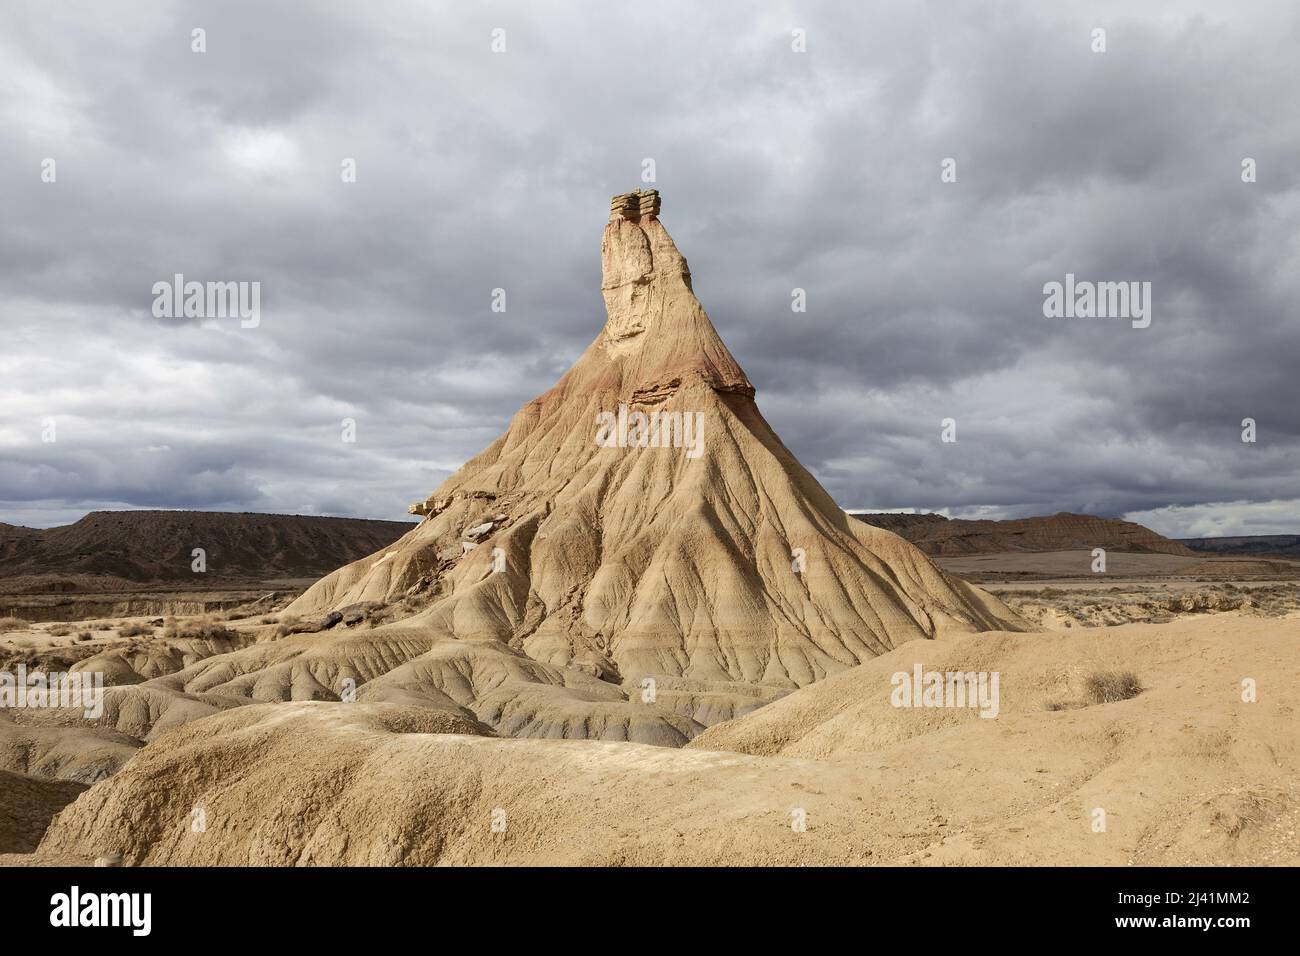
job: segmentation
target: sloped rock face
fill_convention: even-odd
[[[615,198],[602,241],[602,290],[609,318],[599,336],[554,387],[520,409],[503,435],[412,510],[426,519],[393,546],[339,570],[314,585],[288,609],[293,614],[317,613],[365,601],[393,602],[413,592],[429,597],[428,607],[402,624],[458,641],[500,643],[543,665],[597,672],[607,681],[635,682],[648,677],[800,687],[913,639],[945,632],[1018,627],[1018,618],[993,598],[945,575],[907,541],[849,518],[781,443],[753,402],[754,389],[694,296],[688,265],[658,218],[658,194],[635,193]]]
[[[979,520],[949,519],[941,515],[873,513],[854,514],[858,520],[893,532],[907,539],[930,555],[949,556],[1016,551],[1059,551],[1101,548],[1114,551],[1156,553],[1189,556],[1195,554],[1182,543],[1166,538],[1139,524],[1115,519],[1061,512],[1056,515],[1009,520]]]

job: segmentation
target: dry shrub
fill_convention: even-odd
[[[1090,674],[1085,680],[1084,688],[1086,697],[1091,703],[1098,704],[1110,703],[1130,699],[1138,695],[1143,689],[1137,675],[1130,671],[1100,671]]]
[[[300,619],[294,615],[282,615],[279,619],[279,625],[276,631],[277,637],[284,637],[291,633],[293,626],[300,623]]]
[[[59,637],[67,636],[72,633],[72,627],[65,624],[57,624],[51,626],[46,629],[46,633],[52,636]]]
[[[224,626],[210,616],[204,616],[196,619],[181,621],[173,620],[164,630],[164,638],[206,639],[211,640],[237,638],[237,632]]]
[[[25,621],[15,617],[0,618],[0,633],[6,633],[10,631],[22,629],[26,628],[29,624]]]
[[[140,636],[152,636],[153,632],[152,628],[138,624],[127,624],[118,628],[117,637],[126,638]]]

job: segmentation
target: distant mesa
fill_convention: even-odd
[[[936,514],[849,512],[860,521],[894,532],[932,556],[952,556],[1019,551],[1035,552],[1104,549],[1122,552],[1139,552],[1191,556],[1194,552],[1184,544],[1164,537],[1139,524],[1121,520],[1064,512],[1049,516],[1004,520],[980,520],[952,519]]]
[[[94,576],[144,584],[165,583],[199,586],[206,584],[261,581],[273,578],[314,577],[393,542],[414,525],[408,522],[310,516],[222,512],[153,510],[94,511],[72,524],[43,530],[0,524],[0,588],[6,579],[52,576]],[[199,575],[192,570],[192,550],[200,546],[206,553],[206,571]],[[65,589],[57,582],[52,582],[48,590]]]
[[[1179,542],[1195,552],[1229,556],[1267,556],[1300,557],[1300,535],[1290,534],[1278,534],[1274,535],[1233,536],[1179,539]]]

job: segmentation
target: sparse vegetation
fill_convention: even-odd
[[[1131,671],[1096,671],[1085,678],[1085,695],[1089,702],[1096,704],[1112,703],[1133,698],[1143,691],[1139,678]]]
[[[391,608],[398,616],[405,616],[416,613],[426,608],[444,593],[439,586],[422,590],[414,594],[409,594],[404,597]]]
[[[93,636],[90,631],[82,631],[77,634],[75,640],[79,642],[83,642],[91,640]]]
[[[46,628],[46,633],[52,636],[59,637],[67,636],[72,633],[72,626],[64,624],[55,624]]]
[[[117,635],[123,638],[142,636],[152,636],[154,632],[152,628],[138,624],[127,624],[118,628]]]
[[[284,637],[293,632],[293,627],[299,623],[300,619],[294,615],[281,615],[278,621],[279,625],[276,630],[277,637]]]
[[[16,617],[0,618],[0,633],[6,633],[15,630],[26,628],[28,623]]]
[[[172,619],[165,626],[163,637],[169,639],[179,638],[217,640],[222,639],[232,639],[238,636],[237,632],[225,626],[211,616],[206,615],[202,617],[183,621]]]
[[[1282,617],[1300,611],[1300,587],[1291,582],[1239,586],[1225,583],[1201,583],[1191,586],[1181,582],[1149,584],[1134,583],[1118,588],[1096,590],[1087,588],[1067,589],[1048,587],[1037,590],[1016,588],[1002,591],[998,594],[1013,609],[1032,622],[1056,628],[1069,626],[1100,627],[1131,623],[1167,623],[1183,616],[1235,612],[1251,616]]]
[[[1050,712],[1057,712],[1132,699],[1144,690],[1137,675],[1131,671],[1121,670],[1103,670],[1092,672],[1083,678],[1082,692],[1079,696],[1067,699],[1044,700],[1043,709]]]

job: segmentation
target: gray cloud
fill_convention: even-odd
[[[846,507],[917,508],[1012,516],[1061,510],[1149,514],[1169,534],[1209,527],[1293,531],[1300,430],[1292,371],[1298,364],[1300,118],[1291,106],[1300,78],[1293,41],[1300,15],[1283,3],[1171,3],[775,5],[705,4],[219,4],[16,3],[0,30],[0,322],[0,521],[50,525],[93,507],[194,507],[394,517],[492,439],[518,406],[551,385],[602,325],[598,246],[609,194],[637,186],[642,157],[655,157],[666,223],[691,263],[701,301],[759,390],[759,404],[787,443]],[[1153,325],[1044,319],[1041,287],[1071,271],[1082,278],[1151,280],[1156,295]],[[178,272],[196,278],[261,281],[263,324],[153,318],[150,287]],[[1242,445],[1240,420],[1258,419],[1260,443]],[[1258,159],[1259,182],[1240,182],[1241,157]],[[808,53],[790,52],[791,27],[808,29]],[[958,420],[958,443],[938,442],[943,417]],[[489,52],[491,28],[506,28],[508,53]],[[939,182],[940,160],[957,159],[958,183]],[[190,53],[191,28],[206,28],[208,53]],[[809,312],[790,312],[791,288],[807,289]],[[1108,52],[1088,50],[1094,26],[1108,29]],[[58,183],[40,182],[42,158],[58,161]],[[358,421],[356,445],[338,440],[345,417]],[[356,158],[358,182],[339,181],[343,158]],[[489,311],[495,287],[507,289],[508,312]],[[40,441],[45,419],[58,422],[58,442]]]

